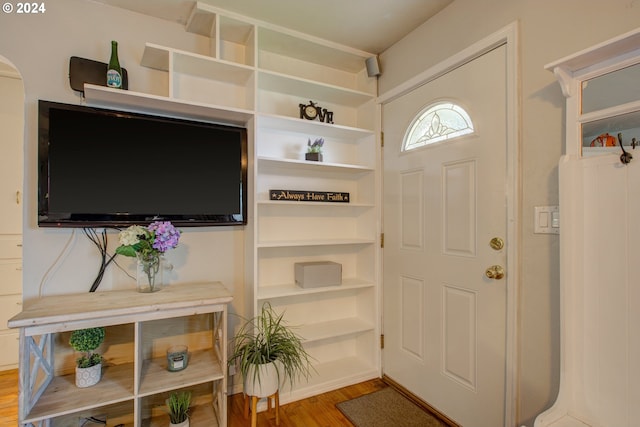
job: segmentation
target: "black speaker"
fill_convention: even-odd
[[[381,75],[378,58],[377,56],[373,56],[368,58],[367,58],[365,62],[366,63],[367,73],[369,77],[375,77]]]

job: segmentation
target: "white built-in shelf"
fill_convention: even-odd
[[[323,363],[313,364],[314,371],[311,375],[309,379],[297,383],[296,394],[302,397],[309,397],[325,391],[333,390],[338,386],[345,383],[352,384],[379,376],[377,367],[371,360],[367,360],[356,356],[351,356]],[[280,393],[280,399],[281,403],[286,403],[288,399],[288,394],[286,390]]]
[[[369,245],[375,243],[375,239],[357,239],[325,239],[303,240],[290,240],[276,241],[260,242],[256,244],[257,248],[271,248],[294,247],[323,246],[335,246],[358,245]]]
[[[262,52],[268,52],[276,54],[306,62],[341,70],[352,73],[356,73],[363,70],[365,60],[373,54],[344,46],[332,45],[326,41],[317,39],[313,37],[284,29],[276,29],[271,26],[260,26],[258,30],[258,50]]]
[[[311,342],[324,340],[330,338],[345,336],[367,332],[375,330],[373,324],[357,317],[340,319],[316,323],[308,323],[294,331],[303,338],[304,342]]]
[[[309,295],[325,293],[343,292],[348,291],[370,288],[376,286],[371,281],[355,278],[344,278],[341,285],[333,286],[328,286],[308,288],[303,288],[293,283],[271,286],[264,286],[259,288],[258,299],[262,300],[293,297],[304,295]]]
[[[283,168],[287,169],[291,171],[295,170],[308,171],[319,171],[326,174],[339,173],[343,173],[358,174],[372,172],[375,170],[371,167],[348,164],[317,162],[301,160],[266,157],[259,156],[257,159],[262,173],[267,173],[270,171],[277,173],[281,173]]]
[[[312,121],[304,119],[259,113],[258,116],[258,127],[264,129],[272,129],[280,131],[299,133],[321,136],[325,138],[333,138],[352,139],[356,144],[359,138],[367,137],[374,134],[373,130],[350,127],[336,124],[332,124],[321,122],[316,120]]]
[[[318,82],[311,80],[296,77],[276,72],[265,71],[261,70],[258,76],[258,88],[263,90],[297,96],[305,95],[306,99],[319,100],[330,103],[344,105],[350,107],[357,107],[375,98],[372,94],[343,87]]]
[[[85,97],[87,105],[102,108],[117,109],[140,113],[197,120],[243,126],[254,116],[252,111],[188,101],[168,97],[110,88],[96,85],[85,84]]]
[[[210,56],[199,54],[168,47],[147,43],[142,57],[141,64],[146,67],[169,72],[169,71],[202,77],[208,79],[217,80],[244,86],[253,75],[255,71],[253,67],[248,66],[229,61],[217,59]]]

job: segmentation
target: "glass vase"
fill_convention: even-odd
[[[153,254],[143,255],[139,253],[137,255],[137,272],[136,276],[137,282],[137,288],[138,292],[149,293],[159,291],[162,286],[162,275],[163,271],[162,264],[162,260],[159,254]]]

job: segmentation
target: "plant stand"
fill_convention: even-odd
[[[245,420],[249,415],[249,411],[251,411],[251,427],[256,427],[257,423],[257,403],[259,399],[257,396],[250,396],[244,393],[244,414]],[[276,391],[275,393],[267,397],[267,411],[269,412],[271,409],[271,399],[274,399],[275,417],[276,421],[276,425],[279,425],[279,391]],[[251,403],[251,408],[249,408],[249,403]]]

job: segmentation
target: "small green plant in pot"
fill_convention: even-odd
[[[310,356],[303,347],[302,340],[291,328],[287,326],[283,318],[284,313],[279,314],[266,302],[262,307],[259,315],[245,322],[232,340],[232,353],[229,359],[229,364],[235,363],[238,370],[242,373],[244,380],[244,392],[248,395],[260,397],[267,397],[272,395],[283,385],[288,382],[292,385],[301,377],[308,379],[311,373]]]
[[[167,409],[170,419],[170,426],[175,427],[189,427],[189,411],[192,397],[191,392],[182,391],[180,392],[173,392],[166,401]]]
[[[101,327],[77,330],[72,332],[69,343],[74,350],[85,353],[76,360],[76,385],[79,387],[88,387],[93,385],[100,381],[102,366],[102,358],[100,354],[93,352],[103,343],[105,336],[105,328]]]

